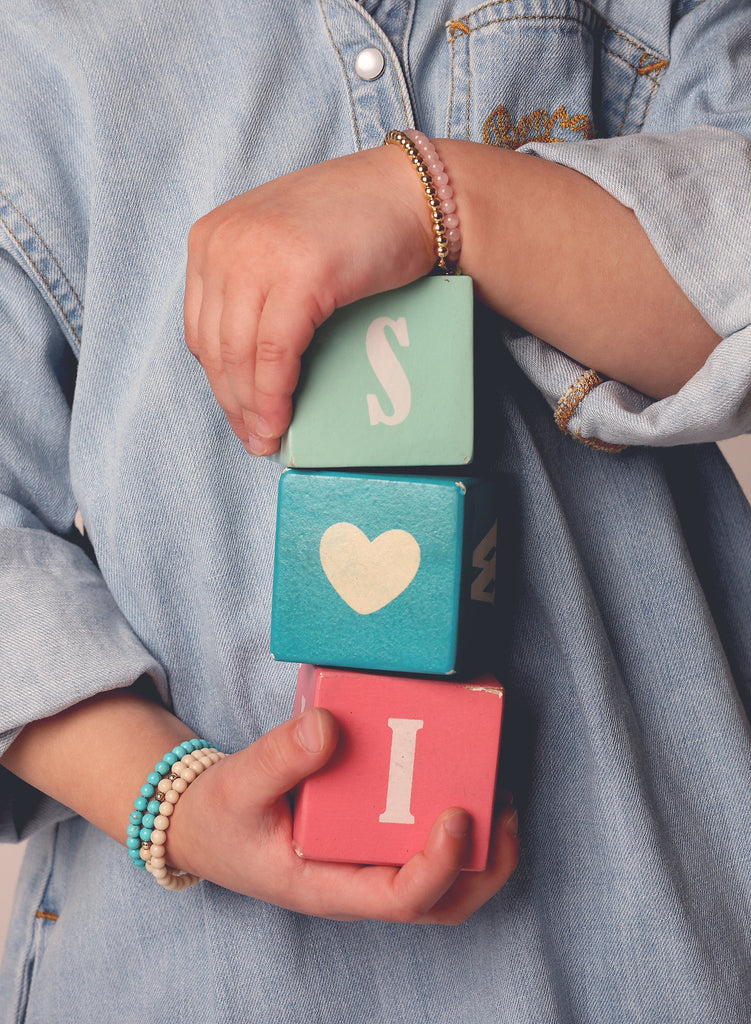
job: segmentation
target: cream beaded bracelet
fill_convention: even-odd
[[[127,841],[128,851],[134,865],[150,872],[161,885],[174,891],[194,885],[200,879],[186,872],[175,871],[167,866],[165,855],[166,834],[174,808],[183,792],[199,774],[226,755],[199,739],[195,738],[178,745],[158,762],[142,788],[131,813]]]
[[[433,143],[421,132],[413,130],[404,131],[392,130],[385,136],[385,144],[399,145],[409,156],[418,173],[429,205],[435,239],[436,269],[446,273],[459,273],[458,264],[461,248],[461,235],[453,190],[444,166]]]
[[[163,788],[157,791],[164,793],[160,815],[156,816],[150,842],[142,847],[141,854],[147,869],[162,886],[175,891],[192,886],[199,881],[198,877],[187,872],[180,872],[168,867],[165,859],[166,847],[166,835],[174,809],[180,797],[199,774],[225,756],[214,748],[201,748],[194,755],[188,754],[172,767],[172,772],[159,783]]]

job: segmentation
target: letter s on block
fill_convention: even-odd
[[[406,321],[404,317],[394,320],[387,317],[379,317],[374,319],[368,328],[366,336],[366,352],[371,365],[393,406],[393,413],[386,416],[376,394],[367,394],[367,400],[370,424],[397,425],[405,420],[411,409],[411,390],[409,381],[386,336],[386,328],[390,328],[394,334],[400,347],[410,347]]]

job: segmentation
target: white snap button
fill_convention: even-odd
[[[378,48],[370,47],[361,51],[356,57],[354,66],[357,74],[363,81],[372,81],[380,77],[383,72],[385,65],[385,59],[383,54]]]

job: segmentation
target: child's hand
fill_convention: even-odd
[[[184,310],[186,343],[202,364],[215,395],[236,435],[253,455],[275,452],[293,414],[291,397],[298,379],[301,357],[318,326],[337,308],[363,297],[406,284],[428,272],[434,263],[432,231],[426,203],[416,171],[398,147],[385,146],[340,158],[279,178],[233,199],[199,220],[190,232]]]
[[[338,735],[335,721],[328,712],[313,709],[273,730],[246,749],[217,763],[190,786],[178,805],[169,831],[168,854],[171,863],[230,889],[300,913],[342,920],[372,919],[429,924],[456,924],[465,920],[496,893],[512,873],[519,857],[515,813],[507,808],[498,819],[493,834],[488,868],[483,872],[459,872],[467,852],[469,820],[465,812],[455,808],[440,814],[423,849],[401,868],[327,863],[304,860],[295,853],[291,838],[291,815],[286,793],[304,777],[321,767],[333,753]]]

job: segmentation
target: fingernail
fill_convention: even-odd
[[[256,456],[265,454],[268,447],[268,442],[253,435],[250,435],[248,441],[243,445],[248,453]]]
[[[461,810],[455,812],[445,820],[444,825],[445,830],[452,836],[456,838],[464,837],[468,835],[471,829],[471,816],[465,811]]]
[[[268,423],[262,417],[256,417],[256,431],[259,437],[269,439],[273,438],[273,433]]]
[[[308,711],[300,717],[297,729],[299,740],[304,749],[311,753],[319,753],[323,748],[325,739],[319,715],[314,711]]]

